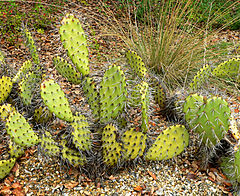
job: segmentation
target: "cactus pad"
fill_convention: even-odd
[[[217,77],[235,77],[240,75],[240,58],[231,58],[233,59],[229,59],[229,60],[222,63],[217,66],[212,72],[213,75]]]
[[[45,153],[48,155],[53,156],[58,156],[60,153],[60,149],[57,144],[53,139],[50,133],[46,131],[45,132],[42,136],[41,141],[41,148],[44,152]]]
[[[16,75],[15,76],[12,81],[14,82],[14,83],[19,81],[20,80],[25,77],[26,73],[32,68],[32,64],[30,60],[27,60],[27,62],[26,60],[18,71]]]
[[[78,70],[80,72],[84,75],[90,74],[89,73],[89,69],[88,64],[89,64],[88,60],[88,56],[87,41],[82,27],[79,20],[72,15],[71,14],[67,14],[63,19],[61,23],[62,23],[60,30],[61,40],[63,43],[64,48],[67,50],[68,54],[72,61]]]
[[[153,89],[153,93],[155,102],[158,104],[161,109],[164,109],[166,104],[166,92],[162,85],[161,84],[158,80],[154,78],[152,82],[151,86]]]
[[[73,143],[74,143],[76,148],[81,151],[86,151],[90,150],[91,146],[91,142],[90,137],[91,132],[89,129],[89,125],[85,116],[81,115],[78,112],[75,117],[74,115],[74,119],[71,125],[73,128],[72,134],[73,138]]]
[[[2,179],[9,174],[14,165],[16,161],[16,159],[14,158],[12,158],[8,160],[1,160],[0,163],[0,179]]]
[[[128,51],[126,54],[126,58],[128,59],[128,63],[129,63],[131,67],[138,76],[142,79],[146,76],[147,70],[144,63],[143,64],[143,60],[138,56],[136,52],[132,51]]]
[[[192,82],[190,83],[190,87],[192,90],[196,90],[200,87],[201,87],[203,83],[204,83],[211,73],[211,67],[208,65],[204,65],[203,68],[200,69],[194,77]]]
[[[100,123],[104,123],[108,122],[111,118],[116,118],[119,112],[123,111],[125,104],[127,91],[126,90],[126,86],[125,77],[122,70],[121,70],[119,66],[114,65],[109,67],[109,68],[105,73],[102,81],[100,85]]]
[[[17,158],[23,155],[24,153],[24,147],[21,146],[17,144],[10,140],[9,147],[9,154],[12,156],[10,157]]]
[[[38,143],[39,142],[38,137],[26,120],[21,114],[16,111],[11,113],[10,114],[5,125],[6,127],[7,133],[11,136],[12,140],[21,146],[25,147],[29,147],[34,145]]]
[[[61,89],[59,85],[53,80],[45,80],[41,85],[41,96],[43,100],[45,105],[48,106],[48,109],[55,114],[58,118],[71,122],[73,121],[73,117],[69,103],[64,93]]]
[[[93,115],[96,119],[99,119],[100,108],[99,103],[99,93],[97,87],[96,89],[96,84],[94,82],[92,78],[86,77],[85,78],[83,82],[83,90],[87,98],[88,102],[88,103],[92,111]]]
[[[102,138],[103,157],[103,160],[106,165],[112,166],[116,164],[120,161],[121,157],[121,153],[122,147],[120,142],[119,144],[116,140],[116,129],[113,125],[109,124],[103,129]]]
[[[138,157],[144,156],[143,155],[144,151],[146,147],[146,142],[147,136],[144,134],[140,132],[136,132],[134,128],[133,128],[129,130],[128,130],[122,135],[121,140],[123,143],[123,149],[124,147],[123,154],[124,154],[123,157],[125,160],[132,160]]]
[[[145,156],[146,160],[154,160],[154,161],[158,160],[158,161],[162,160],[166,160],[178,155],[184,150],[184,148],[188,146],[189,140],[189,134],[185,127],[182,125],[176,125],[170,127],[165,130],[160,134],[152,145],[147,152]]]
[[[0,107],[0,120],[5,122],[8,117],[9,117],[10,113],[16,111],[14,107],[10,104],[5,104],[1,106]]]
[[[52,117],[52,115],[53,117],[52,112],[49,111],[47,107],[40,106],[40,108],[39,106],[36,110],[35,108],[34,115],[34,120],[38,123],[45,123],[49,122],[49,121]]]
[[[80,84],[81,82],[81,74],[77,72],[71,64],[67,63],[67,61],[60,57],[55,57],[53,60],[55,66],[57,71],[64,77],[68,79],[68,81],[73,83],[76,84]]]
[[[3,76],[0,80],[0,103],[1,103],[6,100],[10,93],[12,88],[13,83],[12,82],[11,78],[7,76]]]

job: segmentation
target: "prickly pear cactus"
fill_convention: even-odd
[[[183,110],[185,114],[185,118],[190,127],[196,131],[201,137],[203,143],[208,147],[213,148],[225,135],[229,128],[230,110],[226,101],[219,97],[214,97],[207,99],[202,97],[195,94],[188,97],[184,106]]]
[[[24,150],[25,148],[21,146],[10,140],[9,147],[9,153],[11,157],[16,158],[17,158],[23,155],[24,154]]]
[[[153,94],[155,102],[159,105],[160,109],[164,109],[166,105],[166,92],[163,86],[158,80],[154,78],[151,84],[151,86],[153,89]]]
[[[71,124],[71,125],[73,128],[72,134],[73,142],[74,143],[76,148],[80,151],[89,151],[91,148],[91,141],[90,136],[91,132],[89,129],[89,125],[85,116],[80,114],[81,113],[76,113],[76,114],[72,123]]]
[[[29,47],[31,55],[32,55],[33,62],[38,65],[40,64],[39,56],[38,55],[36,46],[33,38],[30,32],[26,29],[24,31],[27,42],[27,46]]]
[[[126,96],[127,92],[126,87],[125,77],[122,70],[121,70],[119,66],[114,65],[109,67],[109,69],[105,72],[104,76],[100,85],[100,121],[101,123],[105,123],[112,119],[116,118],[119,113],[119,112],[123,111],[124,105],[125,107]]]
[[[240,58],[233,58],[231,59],[230,59],[218,65],[212,72],[213,75],[217,77],[234,77],[232,78],[239,76],[240,74]]]
[[[74,64],[78,70],[80,72],[84,75],[82,76],[89,74],[89,69],[88,64],[89,64],[88,60],[88,56],[87,41],[85,35],[85,34],[79,20],[71,14],[67,14],[63,19],[61,23],[62,23],[60,30],[61,40],[63,43],[64,48],[67,50],[69,56]]]
[[[73,121],[73,115],[68,101],[64,93],[61,89],[59,85],[53,80],[47,80],[41,83],[41,96],[43,100],[45,105],[48,106],[48,109],[55,114],[58,118],[71,122]]]
[[[12,79],[13,83],[20,81],[27,73],[32,67],[33,66],[31,61],[29,60],[27,60],[27,62],[26,60],[18,71],[14,78]]]
[[[143,80],[147,73],[147,70],[144,63],[143,64],[143,60],[138,56],[136,52],[132,51],[128,51],[126,54],[126,58],[128,59],[128,63],[129,63],[131,67],[134,71],[139,77],[139,78]]]
[[[56,57],[52,59],[54,60],[53,61],[57,71],[64,77],[68,79],[68,81],[73,83],[74,84],[80,84],[81,82],[81,74],[77,72],[71,64],[67,63],[67,61],[60,57]]]
[[[5,64],[4,60],[4,56],[1,50],[0,53],[0,64]]]
[[[120,162],[121,158],[121,153],[122,147],[121,143],[117,142],[117,131],[115,127],[111,124],[108,124],[103,130],[102,135],[102,139],[103,157],[103,162],[107,165],[111,166],[115,165]]]
[[[204,65],[203,68],[200,69],[194,77],[192,81],[189,86],[191,86],[189,87],[193,90],[196,90],[201,87],[206,80],[207,80],[211,73],[211,66],[207,64],[208,65]]]
[[[143,156],[146,146],[146,142],[147,136],[141,132],[137,132],[133,127],[132,129],[125,131],[121,138],[121,140],[123,143],[123,149],[124,147],[123,154],[123,159],[126,160],[134,160],[135,158]]]
[[[1,160],[0,163],[0,179],[2,179],[7,175],[9,174],[15,163],[16,159],[17,158],[10,158],[12,159],[5,160]]]
[[[100,105],[99,100],[100,102],[99,96],[99,92],[97,88],[95,83],[92,78],[86,77],[85,77],[83,81],[83,90],[87,98],[88,103],[92,111],[93,115],[95,119],[99,119],[100,115]]]
[[[185,127],[182,125],[177,125],[169,127],[160,134],[152,145],[148,150],[145,157],[146,160],[152,160],[157,161],[170,159],[178,155],[188,146],[189,142],[189,134]]]
[[[59,156],[60,152],[60,148],[59,147],[52,137],[50,133],[47,131],[45,131],[41,138],[40,142],[41,142],[40,144],[41,148],[45,155],[54,156]]]
[[[9,116],[5,125],[7,132],[10,136],[14,142],[15,142],[21,146],[26,147],[30,147],[37,144],[39,141],[37,134],[36,134],[26,120],[21,114],[16,111],[12,112],[11,112]]]
[[[13,85],[11,78],[7,76],[3,76],[0,80],[0,103],[1,103],[6,100],[10,93],[12,89],[12,85]]]

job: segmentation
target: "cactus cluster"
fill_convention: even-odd
[[[69,13],[63,18],[59,32],[63,46],[72,62],[69,62],[61,57],[54,57],[53,62],[57,71],[70,82],[78,85],[85,94],[90,114],[85,114],[78,108],[74,108],[69,102],[60,85],[53,79],[47,79],[42,73],[43,68],[39,68],[40,61],[38,57],[36,47],[30,33],[26,30],[25,32],[33,61],[26,61],[12,79],[4,75],[0,80],[0,120],[11,140],[9,147],[10,160],[0,160],[0,179],[5,177],[9,173],[17,158],[24,153],[24,149],[38,144],[42,152],[47,157],[59,157],[69,164],[75,167],[86,167],[94,164],[100,167],[103,163],[108,168],[115,168],[123,165],[127,162],[142,159],[149,161],[157,161],[170,159],[180,154],[189,145],[189,137],[188,128],[199,134],[204,145],[211,150],[224,138],[230,126],[230,110],[226,101],[219,97],[212,96],[208,98],[198,94],[192,94],[178,102],[179,112],[183,113],[185,122],[166,128],[154,139],[149,128],[150,114],[152,107],[151,103],[158,104],[161,109],[167,108],[167,101],[166,91],[160,81],[148,72],[142,60],[134,51],[128,51],[126,57],[136,77],[135,83],[129,82],[121,66],[113,65],[109,66],[98,80],[93,75],[89,65],[88,58],[87,40],[79,20]],[[202,84],[209,73],[210,67],[206,65],[194,78],[189,88],[196,90]],[[127,120],[134,120],[130,111],[138,110],[141,121],[141,128],[132,126]],[[10,99],[13,86],[19,88],[19,99],[22,104],[16,104]],[[54,121],[64,123],[63,131],[54,137],[55,130],[50,126]],[[234,168],[238,168],[238,162],[234,163]],[[239,156],[237,151],[234,158]]]

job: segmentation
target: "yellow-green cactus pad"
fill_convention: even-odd
[[[75,68],[64,59],[60,57],[56,57],[52,59],[54,60],[53,61],[56,69],[63,77],[67,78],[68,81],[73,83],[74,84],[80,84],[81,82],[81,74],[75,70]]]
[[[7,76],[3,76],[0,80],[0,103],[1,103],[6,100],[10,93],[12,88],[13,83],[12,82],[11,78]]]
[[[2,179],[9,174],[11,170],[15,164],[16,160],[16,158],[12,158],[8,160],[1,160],[0,163],[0,179]]]
[[[34,115],[34,120],[39,123],[45,123],[49,122],[49,121],[52,117],[52,115],[53,117],[52,112],[49,111],[47,107],[43,106],[38,107],[36,110],[35,108]]]
[[[178,155],[184,150],[184,148],[188,146],[189,140],[189,134],[185,127],[182,125],[175,125],[177,126],[172,126],[163,131],[157,138],[150,148],[148,150],[145,157],[146,160],[153,160],[155,161],[166,160]]]
[[[58,156],[60,153],[60,149],[57,144],[54,140],[51,135],[48,131],[45,131],[45,132],[42,136],[40,145],[41,143],[41,148],[45,154],[52,156]]]
[[[12,112],[11,112],[9,116],[5,125],[6,127],[7,132],[11,137],[13,141],[21,146],[26,147],[30,147],[37,144],[39,141],[37,134],[33,131],[31,127],[26,120],[21,114],[16,111]]]
[[[79,20],[71,14],[67,14],[63,19],[61,23],[60,31],[59,31],[61,36],[61,40],[63,43],[64,48],[67,50],[69,56],[74,64],[78,70],[80,72],[84,75],[90,74],[89,73],[89,68],[88,64],[89,64],[88,58],[87,39],[86,39],[84,31],[81,25]]]
[[[71,122],[73,121],[73,115],[68,101],[63,91],[62,91],[60,86],[53,80],[47,80],[41,83],[41,96],[43,100],[45,105],[48,106],[48,109],[55,114],[58,118]]]
[[[34,72],[29,72],[31,73],[27,74],[25,78],[23,78],[19,84],[20,94],[20,96],[24,105],[30,105],[32,101],[33,95],[34,97],[34,92],[36,88],[37,82],[37,78],[36,74],[32,73]]]
[[[138,56],[136,52],[132,51],[128,51],[126,54],[126,58],[128,59],[128,62],[135,73],[142,79],[146,76],[147,70],[144,63],[143,64],[143,60]]]
[[[189,86],[191,86],[189,87],[193,90],[196,90],[201,87],[206,80],[207,80],[211,73],[211,66],[207,64],[208,65],[204,65],[203,68],[200,69],[194,77],[192,81]]]
[[[9,117],[10,113],[16,111],[14,107],[10,104],[5,104],[1,106],[0,107],[0,120],[5,122],[8,117]]]
[[[71,125],[73,128],[72,134],[73,138],[73,142],[78,150],[83,151],[90,150],[91,146],[91,141],[90,136],[91,132],[89,129],[89,125],[87,121],[87,120],[84,115],[80,115],[80,113],[76,113],[76,116],[74,116],[74,119]]]
[[[141,132],[136,132],[134,128],[132,128],[124,133],[121,138],[121,140],[123,143],[123,149],[124,147],[123,154],[123,158],[126,160],[132,160],[138,157],[142,157],[146,147],[146,142],[147,136]]]
[[[1,50],[0,52],[0,65],[1,63],[5,64],[4,60],[4,56]]]
[[[231,59],[230,59],[218,65],[212,72],[213,75],[219,77],[236,77],[240,75],[240,58],[233,58]]]
[[[158,104],[161,109],[164,109],[166,104],[166,94],[165,89],[164,89],[162,84],[155,78],[153,78],[151,84],[152,89],[153,87],[153,94],[155,102]]]
[[[32,36],[30,32],[26,29],[24,30],[26,31],[24,31],[27,42],[27,46],[29,47],[32,58],[34,63],[38,65],[40,64],[39,56],[38,55],[36,46]]]
[[[32,64],[30,60],[27,60],[27,62],[26,60],[18,71],[16,75],[15,76],[12,81],[14,82],[14,83],[19,81],[20,80],[24,77],[25,77],[26,73],[32,68]]]
[[[126,87],[125,77],[122,70],[121,70],[119,66],[114,65],[109,67],[109,68],[105,73],[102,81],[100,85],[100,121],[101,123],[105,123],[112,119],[116,118],[118,116],[119,112],[123,111],[125,105],[126,97],[127,92]]]
[[[92,111],[93,115],[96,119],[99,119],[100,112],[100,108],[99,99],[100,101],[98,89],[96,88],[96,84],[93,80],[93,79],[89,77],[85,77],[83,81],[83,90],[87,98],[88,103]]]
[[[120,162],[121,156],[121,152],[122,148],[121,143],[118,143],[116,139],[116,128],[111,124],[109,124],[103,129],[102,138],[103,157],[103,160],[106,165],[112,166]]]

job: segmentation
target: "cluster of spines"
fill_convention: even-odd
[[[50,133],[51,132],[45,131],[44,132],[41,138],[40,146],[41,148],[44,153],[45,154],[49,156],[59,156],[60,154],[60,149],[57,143],[52,137]]]
[[[59,32],[61,36],[61,40],[63,43],[64,48],[67,50],[68,55],[71,59],[74,65],[75,65],[79,72],[81,72],[83,76],[89,74],[88,57],[87,40],[83,29],[81,25],[79,20],[71,14],[68,14],[63,18],[61,27]]]
[[[164,109],[166,106],[166,101],[167,99],[166,92],[163,86],[160,81],[157,80],[159,79],[153,78],[152,77],[151,86],[153,90],[153,97],[156,103],[159,105],[160,109]]]
[[[182,125],[176,125],[168,128],[161,133],[156,139],[152,145],[148,150],[146,153],[145,158],[147,160],[151,160],[155,161],[166,160],[174,157],[178,155],[188,146],[189,140],[189,134],[186,128]]]
[[[27,60],[27,62],[26,60],[18,71],[17,73],[12,80],[13,82],[14,83],[19,81],[24,78],[27,73],[33,66],[32,62],[29,60]]]
[[[0,103],[4,102],[6,100],[10,93],[12,89],[13,84],[11,78],[7,76],[3,76],[0,80]]]

